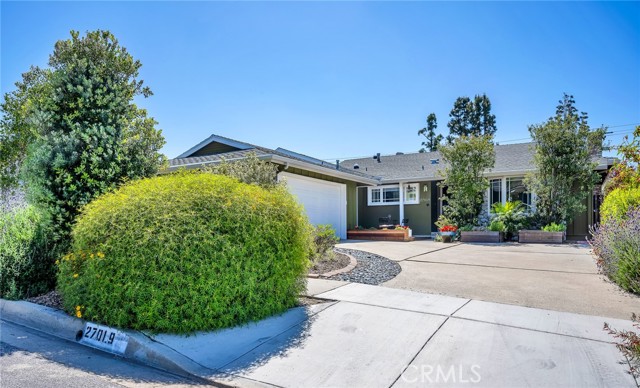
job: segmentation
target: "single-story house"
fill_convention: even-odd
[[[442,168],[440,152],[414,153],[387,155],[374,154],[371,158],[350,159],[334,164],[281,148],[270,149],[216,135],[213,135],[170,161],[169,171],[185,168],[197,168],[204,165],[241,159],[253,152],[261,159],[278,165],[278,179],[286,179],[289,189],[303,205],[311,222],[315,224],[331,224],[342,239],[346,238],[346,231],[357,226],[370,227],[379,225],[381,219],[388,218],[395,224],[406,224],[410,226],[415,236],[429,236],[436,231],[435,222],[442,211],[441,196],[444,190],[438,184],[441,180],[438,171]],[[491,180],[486,195],[485,211],[489,212],[492,203],[519,200],[529,206],[534,206],[535,194],[528,193],[523,182],[525,175],[534,170],[533,159],[533,143],[495,145],[496,158],[495,167],[485,175]],[[586,200],[587,211],[576,216],[575,221],[568,226],[567,238],[581,239],[588,234],[588,226],[597,222],[600,191],[597,187],[593,195]],[[604,177],[614,162],[613,158],[597,157],[597,171]]]

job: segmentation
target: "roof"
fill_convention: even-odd
[[[363,158],[343,160],[337,168],[335,164],[327,162],[282,148],[270,149],[216,135],[212,135],[178,157],[169,161],[169,171],[182,167],[186,168],[218,163],[224,160],[230,161],[244,158],[253,152],[258,158],[273,162],[344,179],[367,184],[392,183],[403,181],[427,181],[441,179],[439,172],[445,165],[439,152],[413,153],[389,155],[381,155],[379,160],[372,158]],[[488,176],[523,174],[536,170],[533,162],[534,142],[495,145],[496,158],[494,168],[487,172]],[[208,151],[207,146],[214,142],[229,146],[230,151],[207,155],[192,156],[201,150]],[[604,170],[613,164],[614,158],[598,157],[593,159],[598,163],[597,170]],[[358,165],[358,169],[353,168]]]
[[[416,153],[389,155],[380,155],[380,161],[372,157],[346,160],[342,162],[342,167],[353,168],[357,164],[360,171],[380,177],[382,182],[395,182],[413,180],[420,180],[424,181],[440,179],[439,171],[445,167],[440,153],[436,152]],[[487,172],[488,176],[519,174],[525,174],[536,169],[533,161],[534,149],[534,142],[499,145],[495,145],[495,161],[494,168]],[[598,162],[598,170],[605,169],[613,164],[612,158],[597,157],[593,160]]]
[[[356,170],[333,164],[301,154],[281,148],[275,150],[242,142],[217,135],[211,136],[174,159],[169,160],[169,171],[183,167],[187,168],[219,163],[223,160],[230,161],[244,158],[253,153],[259,158],[265,160],[302,169],[361,183],[370,184],[376,184],[380,182],[375,176]],[[224,144],[235,148],[236,150],[209,155],[191,156],[213,142]]]

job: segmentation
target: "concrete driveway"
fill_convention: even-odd
[[[398,262],[403,271],[395,278],[385,283],[384,286],[479,300],[599,316],[629,319],[632,312],[640,313],[640,298],[622,291],[597,273],[597,269],[589,247],[583,244],[563,244],[559,245],[506,243],[502,244],[447,244],[425,240],[410,242],[392,242],[350,241],[339,244],[341,248],[357,249],[381,255]]]

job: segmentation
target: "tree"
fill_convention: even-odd
[[[608,175],[603,187],[603,191],[605,195],[617,188],[627,189],[640,188],[640,126],[637,126],[633,133],[633,137],[630,141],[627,135],[625,137],[623,143],[618,149],[618,154],[622,159],[615,164]]]
[[[49,80],[51,73],[48,69],[42,69],[38,67],[31,67],[28,71],[22,74],[22,81],[16,83],[16,90],[5,94],[0,107],[2,114],[0,121],[0,190],[4,191],[17,188],[19,184],[19,171],[27,153],[28,146],[40,136],[36,124],[41,107],[49,101],[47,97],[51,92]]]
[[[478,224],[478,217],[481,211],[485,192],[489,186],[489,180],[483,175],[487,169],[493,168],[495,161],[495,150],[490,136],[470,136],[462,135],[454,140],[451,144],[442,145],[439,150],[446,165],[442,173],[444,179],[439,185],[447,187],[447,194],[441,198],[447,202],[443,210],[444,215],[459,226],[474,225]]]
[[[90,31],[82,39],[76,31],[71,31],[71,39],[57,42],[49,61],[50,73],[45,82],[49,91],[32,114],[27,115],[31,120],[30,125],[35,125],[35,140],[31,142],[25,138],[21,141],[29,144],[23,172],[29,200],[49,213],[57,240],[65,242],[72,224],[81,207],[99,195],[113,189],[125,181],[154,175],[166,158],[158,152],[164,143],[161,131],[154,127],[158,123],[132,101],[138,94],[148,98],[152,93],[137,76],[141,63],[132,57],[109,31]]]
[[[584,200],[591,194],[594,185],[599,179],[599,175],[594,171],[597,164],[593,160],[593,155],[601,149],[605,131],[604,128],[593,130],[589,127],[587,114],[583,112],[579,114],[572,96],[565,94],[557,107],[555,116],[550,118],[543,124],[529,126],[529,131],[535,145],[534,160],[536,171],[526,177],[526,186],[536,194],[536,210],[542,223],[546,225],[551,223],[568,224],[573,218],[574,214],[585,210]]]
[[[420,153],[431,151],[431,152],[436,151],[443,138],[442,134],[436,134],[435,131],[437,127],[437,121],[435,113],[430,113],[427,117],[426,121],[427,123],[426,127],[419,130],[418,135],[424,136],[427,140],[422,142],[422,147],[419,151]]]
[[[454,106],[449,114],[450,118],[448,125],[451,134],[447,138],[447,142],[450,143],[454,140],[456,136],[493,136],[497,130],[496,125],[495,115],[491,114],[491,102],[486,94],[475,96],[473,102],[468,96],[460,97],[454,102]]]

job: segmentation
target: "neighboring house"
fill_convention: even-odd
[[[438,172],[443,168],[439,152],[386,155],[377,154],[371,158],[352,159],[333,164],[280,148],[274,150],[214,135],[170,161],[169,171],[181,168],[196,168],[208,164],[218,163],[223,159],[231,161],[243,158],[252,151],[261,159],[269,161],[278,165],[278,179],[286,179],[289,189],[303,205],[312,223],[317,224],[332,224],[341,238],[346,238],[346,230],[356,226],[375,227],[379,225],[380,219],[390,217],[392,223],[406,223],[412,228],[415,236],[428,236],[437,229],[434,223],[442,212],[442,203],[439,199],[443,193],[438,184],[442,180]],[[526,189],[523,183],[524,176],[534,170],[532,143],[496,145],[496,166],[485,175],[491,180],[483,211],[489,212],[492,203],[519,200],[532,207],[535,199]],[[587,211],[577,216],[567,231],[568,238],[582,238],[588,234],[588,226],[597,221],[597,197],[591,197],[586,201]],[[613,163],[613,159],[598,158],[598,170],[604,178]]]

